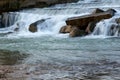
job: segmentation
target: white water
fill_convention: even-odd
[[[92,35],[93,37],[94,35],[101,36],[119,36],[119,28],[115,30],[114,31],[112,35],[109,34],[112,34],[108,32],[110,32],[110,25],[117,24],[114,21],[116,17],[120,17],[119,10],[120,4],[119,6],[120,0],[117,1],[117,4],[115,1],[111,0],[104,0],[106,1],[100,0],[84,0],[82,4],[80,0],[78,3],[72,3],[56,5],[48,8],[39,9],[37,8],[27,10],[23,10],[23,11],[12,13],[17,15],[17,21],[15,17],[14,23],[15,24],[7,28],[4,28],[0,29],[0,33],[15,32],[12,34],[8,35],[8,37],[15,36],[22,36],[31,37],[36,36],[51,35],[55,36],[56,35],[60,35],[59,32],[60,28],[65,25],[66,25],[65,20],[70,17],[78,16],[88,14],[92,12],[95,8],[101,8],[105,10],[113,7],[113,8],[117,10],[117,14],[112,19],[104,20],[98,23]],[[38,32],[34,33],[29,32],[28,27],[29,29],[29,25],[39,20],[43,20],[41,19],[45,19],[45,21],[37,25],[38,29]],[[8,19],[11,19],[11,22],[8,23],[13,23],[13,21],[10,15],[10,18],[7,18],[5,23],[7,27],[8,21],[7,23]],[[17,32],[13,30],[17,27],[18,28],[20,29]],[[112,23],[110,22],[113,21]]]

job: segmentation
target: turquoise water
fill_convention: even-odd
[[[16,59],[14,55],[18,54],[17,56],[22,57],[20,54],[24,54],[22,53],[29,55],[29,56],[22,58],[17,59],[16,63],[14,61],[14,64],[27,64],[25,65],[29,64],[29,67],[25,68],[25,71],[23,65],[23,69],[26,73],[27,72],[34,76],[28,76],[26,80],[41,80],[39,79],[48,80],[65,80],[66,77],[70,79],[71,80],[83,79],[88,80],[118,80],[120,79],[119,74],[120,76],[120,38],[83,38],[79,37],[75,38],[65,37],[67,38],[58,37],[44,36],[42,37],[20,38],[5,38],[7,37],[0,38],[0,49],[14,51],[19,51],[19,54],[18,53],[13,54],[13,52],[11,55],[9,54],[14,59],[8,61],[10,61],[16,60]],[[0,64],[1,62],[3,58],[0,58]],[[36,75],[37,72],[41,74]],[[4,57],[6,55],[0,55]],[[15,76],[16,78],[17,74],[14,74]],[[40,72],[42,71],[42,75]],[[20,73],[22,72],[18,72],[16,73]],[[8,58],[10,57],[8,56],[7,56]],[[5,59],[4,63],[6,61]]]
[[[23,62],[25,63],[29,63],[36,62],[40,60],[40,61],[51,62],[56,62],[60,63],[65,62],[74,62],[80,60],[80,61],[93,60],[109,59],[112,60],[119,61],[120,53],[120,42],[119,38],[110,38],[102,39],[98,38],[94,39],[82,38],[79,37],[75,38],[62,38],[56,37],[44,36],[46,37],[29,38],[0,38],[0,49],[2,49],[14,51],[20,51],[32,55],[28,57],[26,61]]]

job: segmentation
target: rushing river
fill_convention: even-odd
[[[107,25],[113,21],[115,17],[120,17],[119,10],[120,6],[112,0],[111,1],[107,0],[106,1],[100,0],[99,2],[95,2],[95,0],[85,0],[85,3],[83,0],[76,3],[66,4],[60,5],[56,5],[49,8],[38,9],[21,10],[23,11],[12,13],[12,12],[9,14],[15,14],[14,18],[14,23],[13,21],[9,22],[6,21],[6,25],[8,23],[13,23],[15,24],[10,27],[0,29],[0,64],[7,64],[22,65],[21,71],[11,74],[16,78],[23,77],[23,73],[27,72],[28,76],[24,76],[26,78],[24,79],[19,79],[22,80],[120,80],[120,37],[115,35],[113,36],[108,36],[104,33],[107,29],[102,27],[102,33],[98,35],[93,35],[96,31],[92,34],[88,36],[72,38],[67,35],[69,34],[59,34],[59,29],[63,26],[65,25],[65,20],[70,17],[74,16],[78,16],[86,14],[88,14],[92,11],[97,7],[103,8],[105,10],[109,8],[113,5],[113,8],[117,10],[116,16],[112,18],[104,21]],[[36,21],[41,19],[45,19],[46,21],[38,25],[39,31],[35,33],[28,32],[28,28],[30,24]],[[7,32],[12,32],[17,25],[21,29],[17,32],[16,32],[9,34],[4,34]],[[104,26],[101,21],[96,27]],[[8,52],[2,51],[4,50],[8,50]],[[78,8],[83,7],[83,10]],[[13,51],[10,54],[9,51]],[[6,52],[6,55],[2,54]],[[8,17],[13,18],[13,16]],[[119,4],[120,2],[119,0],[118,0]]]

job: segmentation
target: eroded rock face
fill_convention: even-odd
[[[65,3],[72,2],[76,2],[79,0],[0,0],[0,13],[5,12],[11,11],[18,10],[25,8],[32,8],[41,7],[45,7],[56,4]]]

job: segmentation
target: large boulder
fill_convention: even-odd
[[[66,24],[69,25],[76,26],[80,28],[81,30],[85,30],[90,22],[98,22],[104,19],[108,19],[112,17],[113,16],[113,12],[116,12],[112,10],[110,10],[100,13],[92,14],[86,15],[75,17],[69,18],[66,20]]]

